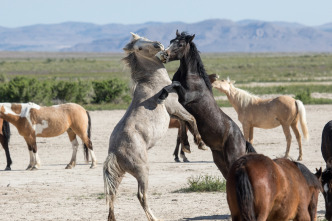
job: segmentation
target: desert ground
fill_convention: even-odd
[[[71,157],[72,147],[66,134],[53,138],[38,138],[37,143],[42,165],[38,171],[25,171],[29,161],[28,149],[23,138],[19,136],[15,127],[11,125],[12,135],[10,143],[11,156],[13,160],[12,171],[3,171],[6,165],[5,155],[3,149],[0,150],[0,221],[33,220],[107,220],[108,208],[103,194],[104,190],[102,166],[107,155],[109,137],[114,127],[124,114],[124,109],[114,111],[91,111],[92,127],[92,139],[99,166],[95,169],[90,169],[88,164],[84,162],[82,147],[78,152],[78,163],[74,169],[66,170],[65,167]],[[179,193],[175,191],[187,186],[187,179],[192,176],[205,175],[222,176],[213,162],[210,150],[204,151],[198,149],[193,143],[193,137],[189,135],[192,153],[187,155],[190,161],[189,163],[175,163],[172,154],[175,146],[177,129],[170,129],[164,137],[148,153],[150,169],[149,182],[149,204],[156,217],[165,220],[201,220],[229,220],[230,216],[225,193],[216,192],[208,193]],[[322,129],[327,122],[332,119],[332,105],[306,105],[307,117],[310,138],[309,142],[303,141],[303,163],[314,173],[316,168],[326,167],[320,151]],[[122,221],[143,221],[147,219],[136,196],[137,182],[131,175],[126,174],[119,189],[115,207],[116,219]],[[258,152],[273,158],[283,156],[286,148],[286,142],[282,129],[279,127],[271,130],[254,129],[254,146]],[[318,220],[323,220],[325,211],[324,200],[320,193],[318,207]],[[296,160],[298,156],[298,149],[296,140],[293,134],[290,156]],[[227,114],[241,127],[233,108],[221,108]]]

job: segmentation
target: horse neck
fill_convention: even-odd
[[[231,84],[228,92],[226,92],[228,99],[238,114],[241,109],[246,107],[250,104],[254,102],[252,101],[259,99],[257,96],[251,95],[247,92],[241,89],[236,88],[235,86]]]

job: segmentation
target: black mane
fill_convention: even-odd
[[[183,59],[187,62],[181,62],[180,66],[176,73],[174,75],[172,80],[175,81],[179,81],[185,83],[183,86],[186,88],[188,88],[186,84],[186,74],[189,66],[194,71],[198,73],[201,78],[202,77],[206,85],[211,92],[212,90],[212,86],[204,67],[203,63],[200,56],[200,52],[198,50],[196,46],[193,42],[190,42],[190,48],[182,59]],[[172,40],[171,39],[171,43],[176,40],[186,40],[187,43],[192,36],[190,35],[186,32],[182,32],[181,35],[177,36],[178,37]]]
[[[293,161],[294,163],[299,169],[305,178],[309,186],[313,186],[313,187],[321,189],[321,184],[315,175],[304,165],[298,162]]]

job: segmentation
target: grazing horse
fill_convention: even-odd
[[[322,155],[326,163],[326,168],[323,172],[322,178],[321,180],[323,188],[323,193],[325,201],[325,205],[326,211],[325,216],[327,220],[331,221],[332,219],[332,121],[331,119],[324,127],[322,133],[321,149]]]
[[[290,127],[292,128],[297,140],[299,148],[299,155],[298,160],[302,160],[302,148],[301,135],[297,126],[299,119],[301,125],[302,131],[305,139],[308,139],[308,132],[306,118],[306,112],[303,104],[300,100],[296,100],[289,96],[281,96],[269,99],[263,99],[257,96],[251,94],[241,89],[235,87],[233,83],[228,79],[226,80],[216,80],[212,85],[213,87],[226,94],[230,102],[238,114],[238,118],[242,125],[245,139],[251,143],[253,143],[253,133],[254,127],[266,129],[269,129],[277,127],[281,125],[286,138],[287,144],[285,155],[285,158],[289,156],[291,141],[292,137],[290,131]]]
[[[84,108],[77,104],[71,103],[64,104],[47,107],[40,106],[33,103],[0,103],[0,117],[14,125],[17,129],[19,134],[23,136],[28,146],[30,157],[30,162],[26,170],[35,170],[40,168],[40,161],[37,150],[36,137],[55,137],[67,132],[67,133],[72,144],[73,151],[71,161],[66,167],[66,169],[72,169],[76,164],[76,155],[78,146],[78,142],[76,136],[79,136],[82,140],[84,144],[85,157],[87,161],[89,158],[89,149],[92,159],[91,169],[96,166],[96,159],[94,154],[90,137],[91,122],[89,114]]]
[[[137,179],[138,185],[138,191],[137,196],[149,221],[154,221],[158,220],[153,214],[148,205],[147,196],[149,167],[147,150],[153,147],[158,140],[166,134],[169,125],[170,117],[185,121],[187,126],[192,130],[197,144],[202,143],[196,124],[195,118],[184,109],[179,102],[176,94],[162,104],[158,104],[158,97],[163,87],[171,83],[171,81],[163,64],[155,55],[164,48],[162,44],[158,42],[149,40],[132,33],[132,40],[125,46],[124,50],[127,56],[123,59],[131,70],[131,78],[135,84],[133,94],[133,98],[131,103],[123,117],[115,127],[110,137],[108,155],[105,161],[103,170],[104,178],[105,195],[109,204],[109,212],[108,221],[115,221],[114,210],[114,202],[117,190],[126,172],[131,174]]]
[[[282,220],[286,221],[291,219],[301,221],[315,220],[317,209],[318,196],[322,188],[319,180],[322,174],[321,168],[316,174],[311,173],[304,165],[297,162],[291,161],[285,158],[281,158],[273,160],[261,154],[248,154],[235,161],[230,170],[226,184],[227,200],[231,213],[232,220],[237,221],[244,220],[249,221]]]
[[[204,142],[212,151],[213,161],[226,179],[228,172],[233,162],[248,151],[251,145],[247,144],[241,131],[234,121],[219,108],[213,96],[211,83],[208,76],[205,71],[203,64],[198,51],[193,41],[195,35],[190,35],[184,32],[179,34],[177,30],[175,39],[171,40],[169,47],[156,55],[164,62],[176,60],[180,60],[180,66],[174,75],[172,84],[164,88],[159,98],[160,102],[167,101],[167,97],[174,88],[179,96],[179,101],[186,109],[190,113],[194,116],[197,122],[198,128]]]
[[[169,128],[178,128],[178,132],[176,146],[173,154],[175,157],[174,159],[176,162],[180,162],[178,155],[180,143],[186,142],[187,143],[181,145],[189,145],[187,138],[187,136],[184,138],[182,138],[182,137],[181,121],[176,120],[171,118],[170,121]],[[216,74],[211,74],[209,75],[208,76],[211,83],[212,83],[218,79],[220,77]],[[180,152],[180,156],[183,160],[183,162],[189,162],[188,158],[186,157],[184,152],[181,147]],[[187,133],[188,129],[186,126],[186,131]],[[187,148],[186,148],[184,149],[189,149]]]
[[[8,122],[3,120],[4,119],[0,118],[0,128],[2,128],[2,130],[0,132],[0,142],[5,151],[7,163],[5,170],[11,170],[11,166],[12,162],[10,155],[9,148],[10,132],[10,127]]]

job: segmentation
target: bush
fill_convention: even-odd
[[[181,189],[176,192],[226,192],[226,181],[221,179],[220,177],[214,176],[205,175],[205,176],[200,175],[196,177],[190,177],[188,180],[188,185],[190,185],[186,188]]]
[[[106,102],[113,102],[117,103],[116,99],[120,100],[121,96],[125,96],[125,92],[129,91],[127,85],[123,82],[117,79],[112,79],[110,80],[98,81],[94,81],[92,82],[95,95],[93,98],[93,102],[98,104]]]

